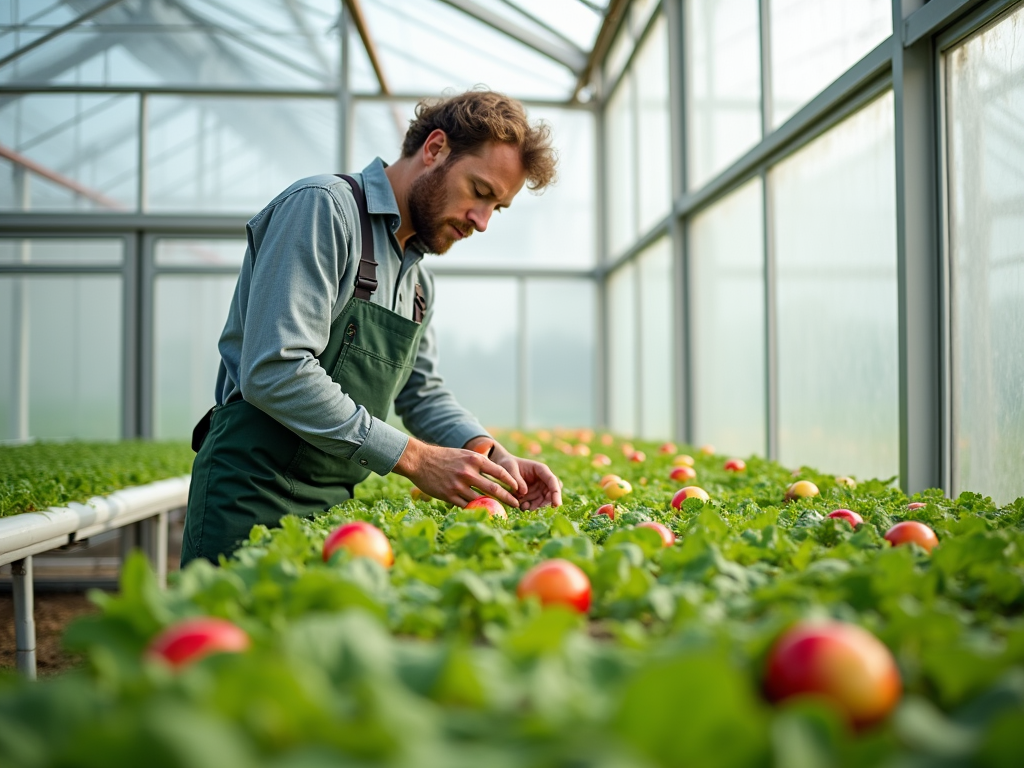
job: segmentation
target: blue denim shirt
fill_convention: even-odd
[[[215,396],[219,405],[242,397],[318,448],[384,475],[391,471],[407,446],[408,435],[370,414],[341,390],[315,358],[327,345],[330,327],[352,295],[361,246],[358,210],[347,182],[331,174],[301,179],[279,195],[247,224],[247,250],[219,346],[221,357]],[[409,431],[423,440],[449,447],[460,447],[473,437],[488,434],[475,418],[457,403],[439,373],[436,337],[430,322],[433,312],[433,278],[421,262],[423,254],[414,237],[403,253],[394,234],[400,224],[398,204],[379,157],[357,175],[365,194],[373,230],[378,286],[370,300],[411,319],[415,284],[421,283],[428,307],[422,339],[411,376],[395,400],[395,409]]]

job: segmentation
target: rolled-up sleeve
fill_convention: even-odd
[[[487,436],[488,433],[474,416],[458,403],[452,392],[447,388],[439,371],[439,357],[435,330],[431,324],[432,312],[424,320],[426,325],[411,375],[395,400],[395,410],[409,431],[422,440],[446,447],[462,447],[470,439],[477,436]],[[432,280],[424,272],[424,280],[431,280],[428,292],[432,295]]]
[[[327,188],[312,186],[295,191],[262,214],[275,218],[274,226],[259,226],[264,235],[254,262],[246,312],[239,370],[242,396],[315,447],[383,475],[391,471],[403,453],[409,437],[356,404],[326,372],[317,359],[329,341],[332,311],[338,298],[338,283],[347,262],[351,229],[337,197]]]

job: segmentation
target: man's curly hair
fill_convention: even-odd
[[[451,150],[451,158],[476,151],[489,141],[518,146],[521,161],[526,173],[528,189],[539,192],[556,180],[557,155],[551,144],[551,129],[543,120],[531,126],[522,103],[497,92],[486,90],[472,90],[461,94],[440,99],[422,100],[418,104],[403,143],[402,157],[411,157],[422,147],[430,133],[437,129],[444,130]]]

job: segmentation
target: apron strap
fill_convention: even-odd
[[[368,301],[378,285],[376,277],[377,263],[374,258],[373,237],[366,200],[363,191],[353,177],[343,174],[335,174],[350,185],[359,213],[362,247],[355,285],[354,297]]]

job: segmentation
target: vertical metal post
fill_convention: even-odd
[[[14,428],[11,437],[19,441],[27,441],[29,437],[29,411],[30,371],[29,367],[30,327],[30,307],[28,295],[28,280],[24,277],[15,277],[12,281],[12,371],[12,424]],[[20,200],[20,210],[29,210],[31,206],[31,179],[27,170],[20,166],[13,166],[16,199]],[[27,238],[22,238],[19,245],[19,261],[25,265],[31,260],[31,244]]]
[[[597,332],[595,342],[595,369],[597,385],[595,393],[595,422],[598,427],[608,429],[610,422],[610,378],[611,372],[609,348],[609,304],[607,296],[607,286],[608,238],[607,234],[608,208],[608,177],[606,143],[607,139],[606,120],[606,103],[603,93],[595,109],[595,158],[596,168],[595,223],[598,267],[595,272],[595,327]]]
[[[148,205],[148,109],[148,94],[143,92],[139,94],[138,135],[138,151],[137,164],[138,168],[137,205],[137,212],[142,213],[146,212]]]
[[[896,207],[899,351],[900,485],[907,494],[942,485],[943,429],[942,353],[941,270],[937,232],[939,192],[937,165],[934,55],[930,36],[904,49],[900,32],[905,18],[924,4],[922,0],[892,0],[893,44],[892,62],[895,112]]]
[[[168,515],[166,511],[145,520],[140,524],[141,534],[141,547],[146,554],[154,570],[160,588],[166,588],[168,553]]]
[[[30,679],[36,679],[36,637],[34,619],[34,598],[32,556],[11,563],[16,643],[16,665],[18,672]]]
[[[527,280],[523,277],[517,277],[517,377],[516,408],[516,418],[517,426],[521,428],[527,428],[529,400],[528,394],[529,372],[529,347],[527,333]]]
[[[338,23],[338,31],[340,42],[339,51],[340,55],[338,85],[338,159],[339,167],[343,170],[348,169],[350,140],[350,120],[352,109],[351,98],[349,90],[349,68],[350,64],[349,47],[350,40],[349,33],[349,12],[346,4],[342,1]]]
[[[137,366],[136,376],[138,391],[138,437],[153,438],[155,434],[155,398],[154,394],[155,344],[155,289],[156,271],[154,260],[155,236],[137,232],[135,241],[137,264],[138,286],[136,294],[138,303],[135,318],[137,338],[136,352]]]
[[[119,544],[122,569],[125,562],[132,552],[140,546],[141,538],[141,523],[131,523],[120,528],[120,540]]]
[[[674,435],[676,439],[692,442],[693,411],[692,394],[693,390],[690,335],[691,331],[688,268],[687,220],[674,214],[670,226],[670,239],[673,269],[673,333],[672,344],[675,414]],[[687,188],[687,117],[686,113],[687,75],[684,8],[681,0],[665,0],[664,8],[668,30],[669,74],[670,145],[673,209]]]
[[[140,436],[139,345],[140,340],[139,327],[139,289],[140,285],[139,270],[138,238],[130,235],[123,238],[122,297],[123,308],[122,315],[122,438],[131,439]]]
[[[779,386],[777,300],[777,270],[775,246],[773,196],[769,172],[765,170],[761,172],[762,192],[762,215],[764,270],[765,310],[765,378],[766,450],[768,458],[777,461],[779,457]],[[770,6],[769,0],[759,0],[759,17],[761,108],[762,141],[773,131],[773,111]]]

